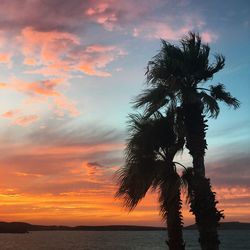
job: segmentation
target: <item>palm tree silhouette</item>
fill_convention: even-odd
[[[171,109],[175,116],[175,121],[179,123],[184,135],[185,141],[185,145],[193,159],[193,169],[190,169],[184,173],[184,177],[189,185],[189,199],[191,207],[191,212],[195,215],[196,221],[200,235],[200,242],[202,250],[215,250],[219,249],[219,243],[217,231],[218,223],[223,216],[222,211],[218,211],[216,207],[215,193],[211,192],[211,187],[209,179],[205,178],[205,171],[204,158],[207,147],[206,136],[207,124],[206,116],[216,118],[220,112],[218,101],[222,101],[228,105],[238,109],[240,102],[226,91],[223,84],[214,85],[204,88],[203,84],[224,67],[225,59],[222,55],[216,54],[214,63],[209,63],[210,47],[206,44],[201,43],[201,37],[197,34],[190,32],[188,36],[184,37],[180,42],[181,46],[179,47],[162,40],[162,47],[160,51],[148,64],[146,75],[149,87],[135,99],[134,107],[139,108],[144,107],[144,118],[149,118],[160,110],[164,109],[166,110]]]
[[[180,197],[181,179],[176,170],[175,162],[172,161],[177,152],[183,149],[184,141],[181,133],[177,134],[176,132],[178,129],[174,124],[174,117],[169,110],[168,115],[163,115],[159,112],[155,113],[153,118],[145,119],[142,115],[138,114],[130,115],[130,121],[129,126],[130,136],[127,142],[125,164],[118,173],[119,175],[119,189],[116,195],[118,197],[123,197],[125,202],[124,205],[132,210],[146,194],[151,187],[159,192],[159,200],[162,217],[167,221],[168,235],[168,239],[167,244],[171,250],[185,250],[182,234],[182,226],[183,226],[181,209],[182,205]]]

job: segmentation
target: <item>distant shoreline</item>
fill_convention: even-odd
[[[33,225],[28,223],[20,222],[0,222],[0,233],[27,233],[33,231],[164,231],[167,229],[164,227],[142,226],[128,225],[116,225],[96,226],[77,226],[73,227],[67,226],[57,226]],[[220,225],[219,230],[250,230],[250,223],[232,222],[225,222]],[[196,230],[196,225],[185,226],[183,230]]]

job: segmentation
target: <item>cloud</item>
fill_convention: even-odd
[[[146,19],[142,22],[138,22],[133,29],[132,34],[135,37],[139,37],[152,40],[155,39],[173,40],[174,41],[178,40],[184,36],[190,31],[202,31],[201,35],[203,42],[208,43],[216,41],[218,37],[214,32],[209,31],[204,28],[205,24],[200,17],[195,16],[195,15],[191,17],[184,14],[182,18],[176,15],[170,18],[162,18],[158,20],[156,19]]]
[[[118,44],[117,39],[119,35],[136,37],[140,39],[165,39],[174,40],[178,39],[189,30],[196,28],[202,30],[205,41],[212,41],[217,36],[207,30],[205,21],[198,15],[189,11],[183,15],[177,15],[183,9],[183,4],[179,2],[171,9],[171,2],[160,0],[155,2],[138,0],[121,1],[107,0],[83,1],[79,0],[65,1],[56,0],[52,2],[48,0],[28,0],[21,2],[16,0],[10,1],[2,0],[0,13],[2,17],[0,21],[0,62],[13,67],[13,72],[17,71],[23,76],[15,80],[19,84],[10,84],[7,88],[26,95],[23,104],[46,103],[48,108],[60,116],[66,115],[75,116],[81,114],[76,106],[77,102],[71,99],[65,94],[68,89],[73,78],[86,76],[103,77],[111,77],[113,72],[121,70],[113,67],[112,63],[128,54],[124,46],[124,42]],[[105,38],[101,43],[97,36],[98,33]],[[23,65],[19,65],[19,61],[23,61]],[[35,80],[27,82],[28,78]]]
[[[117,58],[126,55],[126,52],[122,49],[118,47],[114,46],[105,46],[98,44],[94,44],[90,46],[88,46],[81,51],[77,51],[77,55],[75,52],[71,55],[74,59],[76,57],[74,56],[79,57],[80,61],[78,65],[74,66],[76,67],[74,68],[84,72],[85,74],[90,75],[94,75],[104,77],[112,76],[109,72],[103,71],[101,69],[105,68],[109,63],[113,61]]]
[[[85,13],[90,19],[103,26],[107,31],[120,31],[138,38],[155,39],[178,40],[189,31],[195,30],[196,31],[201,31],[201,35],[205,43],[206,42],[214,42],[218,37],[218,35],[210,31],[206,28],[206,24],[202,17],[196,13],[192,8],[185,8],[186,13],[183,13],[183,2],[175,2],[173,9],[173,3],[159,0],[157,2],[143,1],[139,0],[135,1],[130,0],[125,2],[119,2],[112,0],[107,1],[96,1],[95,5],[88,8]],[[164,10],[164,15],[160,10],[160,9]],[[139,8],[134,6],[140,6]]]
[[[150,1],[134,0],[136,1],[129,0],[125,2],[124,1],[106,0],[107,1],[97,0],[94,1],[90,0],[76,0],[68,1],[54,0],[53,3],[49,0],[26,0],[21,3],[17,0],[8,1],[6,0],[2,0],[0,13],[2,17],[0,21],[0,29],[5,30],[12,30],[22,29],[25,27],[31,26],[40,31],[49,31],[53,30],[64,31],[73,31],[85,29],[90,23],[90,21],[95,21],[108,29],[112,29],[114,25],[119,25],[123,23],[131,22],[138,18],[146,15],[155,9],[165,5],[165,1],[161,0],[157,0],[153,3]],[[5,15],[7,11],[10,15]],[[139,8],[135,8],[135,6],[139,6]],[[21,8],[23,11],[19,12]]]
[[[135,1],[129,0],[125,2],[124,1],[106,0],[107,1],[97,0],[94,1],[90,0],[76,0],[68,1],[54,0],[53,3],[49,0],[26,0],[21,3],[17,0],[8,1],[6,0],[2,0],[0,14],[2,17],[0,21],[0,30],[12,32],[16,32],[27,27],[33,27],[36,31],[47,32],[55,31],[64,32],[77,32],[88,29],[86,28],[94,22],[95,22],[101,25],[108,30],[119,29],[132,23],[142,17],[148,16],[152,11],[165,5],[165,1],[161,0],[153,1],[155,2],[138,0]],[[5,15],[7,11],[10,15]],[[23,12],[19,12],[21,8]]]
[[[76,108],[76,104],[75,102],[70,100],[66,97],[63,95],[61,94],[53,98],[54,107],[56,107],[53,109],[55,113],[59,116],[64,116],[65,111],[69,113],[70,115],[74,117],[74,116],[78,116],[80,115],[80,111]]]
[[[104,26],[107,30],[112,31],[117,21],[117,17],[115,12],[111,10],[110,9],[108,3],[98,3],[96,6],[88,8],[85,13],[86,13],[87,16],[94,18],[95,21],[100,24]]]
[[[33,82],[27,82],[16,78],[12,78],[10,83],[1,85],[3,89],[8,89],[20,93],[25,94],[26,98],[24,102],[27,105],[33,104],[37,102],[44,103],[48,103],[48,105],[57,115],[62,116],[66,113],[72,116],[77,116],[81,113],[77,110],[75,102],[70,100],[63,94],[58,91],[57,87],[65,84],[64,80],[57,78],[44,80]],[[39,116],[34,117],[33,115],[29,116],[26,115],[15,120],[12,124],[23,125],[27,125],[37,120]],[[6,111],[2,116],[6,118],[10,118],[11,114],[13,117],[13,111]]]
[[[15,119],[14,119],[12,123],[18,125],[22,126],[26,126],[38,120],[38,116],[36,115],[25,115],[27,116],[22,116],[18,117]]]
[[[11,110],[2,114],[2,117],[13,120],[12,121],[11,124],[22,126],[27,126],[31,124],[32,123],[36,122],[39,118],[38,116],[33,114],[34,115],[21,115],[21,111],[19,110]]]
[[[67,32],[51,31],[38,31],[31,27],[27,27],[22,30],[20,37],[18,38],[21,44],[22,48],[22,52],[25,57],[25,61],[31,62],[32,66],[36,61],[36,64],[44,64],[46,65],[60,61],[61,57],[62,57],[68,53],[71,47],[79,44],[79,40],[77,36]]]
[[[98,0],[85,11],[85,14],[92,20],[101,25],[106,29],[110,31],[117,30],[121,30],[125,28],[131,26],[131,24],[136,24],[140,18],[146,18],[150,16],[155,9],[165,5],[163,1],[158,0],[153,2],[147,1],[136,0],[136,1],[129,0],[125,2],[118,2],[114,0],[108,0],[104,2],[100,0]]]
[[[8,111],[3,113],[2,116],[2,117],[7,118],[11,118],[17,115],[20,111],[21,110],[10,110]]]
[[[191,28],[192,27],[186,27],[184,26],[178,29],[177,29],[173,27],[167,23],[163,22],[148,22],[136,28],[136,35],[139,36],[141,35],[142,36],[148,39],[158,39],[173,40],[177,40],[188,32]]]
[[[207,172],[208,176],[211,176],[211,179],[214,184],[214,185],[218,186],[235,187],[246,187],[250,189],[250,185],[249,181],[250,175],[250,169],[249,167],[250,157],[248,154],[244,154],[240,153],[242,154],[229,155],[223,156],[226,158],[223,158],[214,162],[208,164]]]
[[[89,166],[97,168],[96,167],[98,168],[101,167],[105,167],[103,165],[97,162],[88,162],[87,165]]]
[[[179,34],[183,35],[183,30],[189,29],[197,29],[202,32],[206,42],[214,41],[217,35],[213,34],[206,29],[206,23],[193,7],[191,3],[187,2],[183,5],[183,1],[174,2],[161,0],[152,1],[134,0],[121,1],[109,0],[104,1],[100,0],[93,1],[89,0],[83,1],[79,0],[75,0],[63,2],[59,0],[53,1],[53,5],[49,0],[44,1],[40,0],[35,1],[27,0],[21,4],[18,0],[9,1],[3,0],[1,4],[2,7],[0,11],[2,18],[0,22],[0,30],[22,30],[28,27],[32,27],[39,32],[54,32],[79,33],[87,30],[88,27],[96,28],[92,23],[96,23],[108,31],[116,31],[131,35],[145,37],[171,39]],[[5,15],[6,11],[11,15]],[[19,12],[22,7],[22,13]],[[185,14],[183,9],[185,6]],[[162,26],[162,31],[159,30]],[[151,27],[146,26],[151,25]]]
[[[115,45],[106,45],[90,42],[90,43],[73,32],[59,29],[39,29],[34,25],[21,27],[20,32],[16,31],[12,35],[12,40],[8,37],[11,32],[7,30],[2,31],[4,38],[2,44],[4,51],[9,49],[9,44],[14,47],[11,55],[6,52],[0,53],[0,62],[7,64],[13,63],[14,70],[18,70],[15,63],[10,61],[12,56],[19,59],[23,59],[23,65],[18,69],[22,74],[22,78],[9,77],[9,84],[2,83],[1,88],[15,91],[26,96],[23,102],[24,105],[43,103],[47,103],[48,108],[52,109],[54,113],[61,117],[68,113],[71,116],[78,116],[80,113],[76,106],[76,101],[70,99],[65,95],[65,91],[70,87],[70,80],[78,75],[82,76],[87,75],[101,77],[109,77],[113,74],[106,69],[109,64],[126,54],[124,49]],[[4,6],[14,12],[14,4],[9,6],[7,2],[4,2]],[[31,82],[26,80],[21,80],[29,78],[37,80]],[[12,124],[21,124],[19,120]],[[54,8],[54,6],[48,5],[47,8]],[[9,40],[13,41],[10,43],[5,41]]]
[[[15,172],[14,174],[18,176],[24,177],[28,176],[26,177],[38,177],[38,178],[43,176],[40,174],[36,174],[21,172]]]
[[[204,31],[206,32],[202,32],[201,35],[202,41],[206,43],[210,43],[216,41],[218,39],[218,35],[213,33],[209,31]]]
[[[108,224],[108,219],[104,220],[104,215],[114,222],[130,221],[132,223],[145,223],[145,216],[151,215],[149,223],[160,220],[158,216],[158,204],[155,196],[149,194],[143,203],[130,215],[121,210],[121,203],[114,200],[114,193],[116,189],[114,178],[114,172],[123,162],[124,134],[106,126],[91,124],[76,128],[71,122],[52,121],[48,119],[45,130],[38,128],[28,131],[24,134],[13,133],[13,129],[3,133],[1,137],[0,176],[0,190],[1,202],[0,211],[10,218],[18,218],[26,216],[28,221],[34,221],[40,214],[47,213],[46,222],[53,221],[54,210],[55,208],[58,220],[67,221],[67,212],[69,216],[69,224],[75,219],[77,224],[86,215],[95,211],[99,223],[103,220]],[[219,202],[219,208],[224,209],[228,220],[243,220],[242,215],[248,216],[249,192],[250,186],[243,178],[249,179],[248,163],[249,159],[248,155],[233,156],[214,162],[207,163],[207,173],[211,180]],[[185,218],[190,221],[192,217],[184,210]],[[18,214],[22,206],[28,210],[19,215]],[[31,213],[33,207],[37,215]],[[99,209],[105,214],[98,213]],[[8,205],[9,212],[5,209]],[[241,211],[236,208],[241,206]]]
[[[111,76],[110,72],[102,71],[107,65],[119,57],[123,56],[126,54],[123,49],[116,46],[97,44],[93,44],[84,46],[81,42],[78,36],[68,32],[50,31],[38,31],[31,27],[27,27],[23,29],[19,39],[22,49],[22,53],[24,56],[24,63],[27,65],[32,67],[32,69],[26,70],[26,73],[35,74],[41,74],[47,76],[62,76],[67,78],[71,76],[72,72],[76,71],[91,75],[102,77]]]
[[[63,83],[63,80],[61,79],[51,79],[38,81],[29,83],[18,79],[13,79],[11,83],[9,84],[9,88],[26,94],[28,95],[32,95],[51,96],[60,96],[60,93],[54,89],[57,87],[57,86]]]
[[[12,139],[9,135],[1,148],[3,153],[0,159],[0,176],[5,176],[1,183],[0,188],[10,186],[19,192],[32,193],[48,193],[56,194],[81,190],[90,190],[94,189],[100,191],[113,185],[111,180],[114,172],[114,167],[121,162],[121,157],[118,163],[115,157],[123,151],[123,145],[120,134],[115,131],[111,131],[104,129],[99,129],[93,130],[94,126],[76,129],[73,130],[68,126],[63,125],[58,122],[50,124],[47,129],[37,129],[27,133],[26,136],[22,136],[22,143],[15,134]],[[112,163],[104,165],[106,159],[111,160],[113,156],[115,160]],[[22,122],[27,123],[29,118],[25,121],[23,118]],[[12,140],[20,142],[17,145]]]
[[[32,26],[36,29],[44,31],[53,30],[58,30],[73,29],[76,27],[80,28],[83,24],[78,20],[83,16],[84,10],[86,5],[89,5],[91,1],[85,1],[77,0],[67,1],[55,0],[52,2],[49,0],[26,0],[21,2],[17,0],[10,1],[6,0],[1,0],[1,5],[0,14],[2,17],[0,21],[0,29],[14,31],[12,30],[22,29],[23,27]]]
[[[0,51],[0,64],[6,64],[10,66],[11,64],[11,59],[12,55],[8,53],[1,53]]]

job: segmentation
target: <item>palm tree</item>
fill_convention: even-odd
[[[183,226],[181,210],[182,204],[180,197],[181,179],[178,174],[173,159],[176,153],[183,149],[184,141],[182,137],[177,135],[173,126],[174,120],[170,112],[164,117],[159,111],[153,118],[145,119],[141,114],[130,115],[130,136],[127,142],[125,164],[118,173],[119,175],[119,189],[116,196],[124,198],[124,203],[131,211],[145,195],[150,188],[157,189],[159,193],[159,200],[162,217],[167,223],[168,235],[168,239],[167,243],[170,250],[185,250],[182,234],[182,226]]]
[[[190,195],[191,210],[194,214],[200,235],[200,242],[202,250],[215,250],[219,249],[219,242],[217,233],[217,229],[220,220],[223,216],[222,212],[217,210],[216,206],[215,193],[212,192],[210,182],[205,176],[205,171],[204,158],[207,147],[206,136],[207,124],[206,116],[214,118],[218,116],[220,109],[217,101],[221,101],[236,109],[240,105],[239,101],[230,94],[221,83],[204,88],[203,84],[208,80],[212,79],[213,75],[222,69],[225,63],[225,58],[221,55],[215,54],[215,62],[209,63],[210,46],[201,43],[201,37],[197,34],[190,32],[188,36],[184,37],[180,42],[180,47],[174,45],[162,40],[162,47],[159,53],[148,64],[146,75],[146,81],[149,86],[146,90],[135,99],[135,108],[145,107],[144,115],[147,119],[160,110],[165,109],[177,110],[176,115],[178,121],[182,121],[185,140],[185,145],[193,159],[193,170],[188,172],[186,176],[192,191]]]

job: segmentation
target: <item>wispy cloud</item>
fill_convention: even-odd
[[[213,183],[218,186],[237,187],[237,186],[244,187],[248,187],[250,190],[250,185],[249,181],[250,175],[250,169],[249,167],[250,157],[248,153],[242,154],[236,154],[238,153],[231,155],[227,155],[223,157],[215,162],[209,164],[208,167],[208,175],[212,177]]]
[[[47,103],[49,108],[51,107],[54,112],[60,116],[64,116],[65,112],[72,116],[76,116],[80,114],[76,107],[74,102],[70,100],[56,88],[59,86],[65,84],[64,79],[52,79],[44,80],[33,82],[27,82],[16,78],[12,78],[9,83],[2,84],[2,89],[6,89],[14,91],[18,93],[24,94],[25,97],[24,102],[25,105],[30,105],[36,103]],[[6,111],[2,116],[5,118],[16,118],[11,124],[23,125],[27,125],[34,122],[38,119],[38,115],[26,115],[21,117],[17,117],[17,111]],[[52,105],[49,105],[51,101]],[[25,112],[24,110],[21,112]]]
[[[45,193],[51,192],[61,193],[96,187],[94,189],[102,190],[105,185],[109,186],[113,185],[111,181],[114,167],[121,163],[121,158],[118,162],[114,160],[112,164],[107,164],[106,160],[114,158],[122,152],[123,148],[122,137],[116,132],[102,130],[94,132],[93,128],[86,128],[72,130],[58,123],[50,125],[48,129],[37,129],[22,138],[22,143],[16,143],[10,142],[11,138],[4,142],[4,146],[1,147],[4,152],[0,160],[0,172],[5,172],[1,185],[4,187],[9,185],[20,192],[38,193],[36,192]],[[36,119],[36,117],[24,117],[19,119],[19,122],[24,124],[30,122],[31,119]],[[35,175],[38,179],[33,178]],[[4,166],[8,166],[7,170]]]

